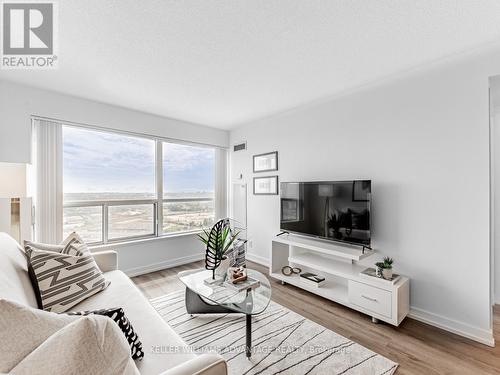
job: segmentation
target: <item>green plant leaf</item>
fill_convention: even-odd
[[[224,253],[228,252],[227,251],[236,239],[238,236],[240,232],[237,232],[237,233],[233,235],[231,239],[229,241],[224,248]]]

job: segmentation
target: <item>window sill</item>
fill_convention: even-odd
[[[89,247],[91,251],[110,250],[115,247],[119,247],[125,245],[145,243],[153,241],[158,241],[178,238],[191,236],[199,234],[204,231],[200,229],[201,230],[197,230],[186,232],[180,232],[158,236],[133,239],[129,239],[122,241],[110,242],[106,244],[102,244],[90,245]]]

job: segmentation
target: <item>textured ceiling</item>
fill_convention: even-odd
[[[59,69],[54,71],[0,71],[0,78],[152,113],[226,129],[333,95],[452,54],[493,42],[500,37],[500,0],[272,0],[118,0],[59,0]]]

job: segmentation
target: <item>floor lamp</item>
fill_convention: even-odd
[[[318,185],[318,195],[321,197],[325,197],[325,205],[323,218],[324,228],[324,237],[328,237],[328,223],[330,208],[329,206],[330,202],[330,197],[333,197],[333,185],[328,185],[324,184],[326,185]]]
[[[26,164],[0,163],[0,232],[6,232],[20,243],[24,240],[32,240],[32,199],[26,196]]]

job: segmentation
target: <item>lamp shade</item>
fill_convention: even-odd
[[[27,180],[26,175],[27,173],[26,164],[8,163],[0,162],[0,198],[17,198],[26,197],[27,186],[26,185]]]
[[[318,185],[318,195],[322,197],[332,197],[333,195],[333,185],[329,184],[322,184]]]
[[[0,162],[0,232],[5,232],[9,234],[20,243],[24,240],[30,240],[32,237],[32,199],[27,197],[27,168],[26,164],[7,163]]]

